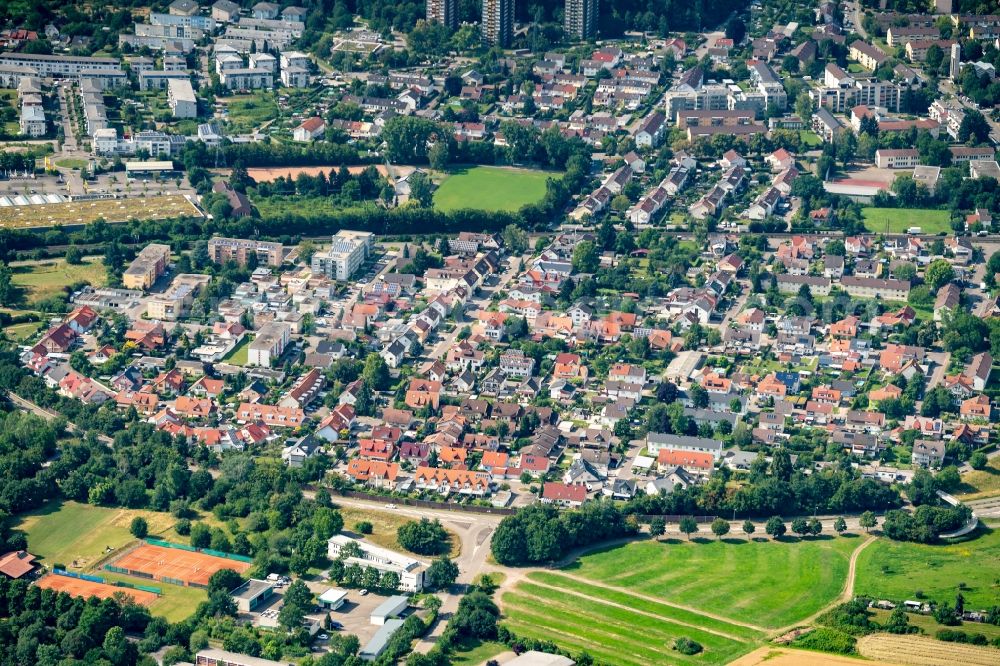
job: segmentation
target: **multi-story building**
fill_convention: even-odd
[[[317,253],[313,256],[311,266],[314,273],[321,273],[332,279],[343,280],[348,280],[355,271],[363,264],[374,248],[374,235],[368,232],[341,230],[333,238],[332,246],[327,252]]]
[[[284,254],[284,249],[282,243],[255,240],[215,237],[208,242],[208,255],[214,263],[224,263],[232,260],[242,266],[247,264],[248,258],[252,255],[256,255],[259,264],[264,264],[272,266],[281,266]]]
[[[427,0],[426,7],[426,18],[428,22],[435,21],[449,28],[454,29],[458,27],[458,23],[457,0]]]
[[[487,45],[505,47],[509,46],[513,35],[514,11],[514,0],[483,0],[482,7],[482,16],[480,25],[483,43]]]
[[[185,78],[168,79],[168,103],[171,109],[174,118],[193,118],[197,117],[197,100],[193,88],[189,79]]]
[[[0,57],[0,66],[7,66],[29,68],[35,71],[39,76],[56,78],[77,77],[85,70],[120,70],[120,63],[116,58],[75,56],[69,55],[49,55],[18,53],[2,53]]]
[[[195,666],[286,666],[285,662],[279,662],[271,660],[227,651],[215,648],[207,648],[197,652]]]
[[[281,322],[269,322],[258,330],[255,338],[248,347],[248,364],[265,367],[269,367],[274,360],[281,356],[290,341],[290,326]]]
[[[210,282],[210,276],[198,274],[180,274],[175,277],[170,287],[166,292],[150,297],[147,302],[146,314],[150,319],[159,320],[176,321],[187,315],[190,308],[196,296]]]
[[[151,244],[142,249],[123,274],[122,283],[126,289],[132,289],[145,290],[152,286],[155,282],[165,271],[169,264],[171,250],[168,245],[158,244]]]
[[[598,14],[599,0],[566,0],[564,14],[564,31],[569,35],[580,40],[586,40],[595,37],[597,33]]]
[[[880,298],[884,300],[901,301],[906,301],[909,295],[910,287],[910,282],[906,280],[868,278],[860,278],[853,276],[846,276],[841,279],[841,285],[849,295],[861,298]]]
[[[363,568],[371,567],[383,572],[390,571],[396,573],[399,577],[399,587],[401,591],[417,593],[423,589],[424,580],[425,564],[406,555],[372,545],[367,542],[358,540],[347,536],[338,534],[330,538],[328,542],[328,555],[330,559],[337,559],[348,544],[356,544],[360,549],[360,555],[348,557],[344,561],[346,565],[356,564]]]
[[[919,164],[919,152],[915,149],[878,149],[876,152],[876,166],[880,168],[895,169],[911,169],[915,167]]]

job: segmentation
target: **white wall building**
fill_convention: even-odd
[[[391,571],[396,573],[400,580],[400,590],[408,592],[420,592],[423,588],[425,564],[406,555],[372,545],[366,542],[339,534],[330,538],[328,542],[328,555],[332,560],[339,557],[342,549],[349,543],[355,543],[361,548],[361,555],[356,557],[349,557],[345,559],[345,564],[357,564],[362,567],[373,567],[381,571]]]

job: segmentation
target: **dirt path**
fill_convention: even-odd
[[[746,642],[744,638],[713,629],[707,628],[678,619],[661,615],[651,611],[642,610],[602,598],[599,603],[649,617],[660,621],[683,626],[738,642]],[[591,596],[575,591],[548,584],[537,580],[530,580],[531,584],[554,591],[568,594],[586,600],[592,600]],[[641,597],[647,600],[656,602],[665,606],[682,610],[686,609],[671,603],[649,597]],[[545,599],[534,596],[527,592],[522,591],[518,592],[545,602]],[[701,615],[711,616],[699,611],[694,611]],[[641,596],[628,592],[632,596]],[[592,585],[591,581],[586,581]],[[732,621],[724,620],[728,623]]]

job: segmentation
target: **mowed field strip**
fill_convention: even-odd
[[[857,538],[826,537],[796,541],[740,540],[686,542],[677,540],[666,542],[643,541],[588,554],[563,571],[574,577],[660,599],[738,622],[752,621],[753,625],[766,629],[780,628],[805,619],[837,598],[846,582],[851,552],[861,543]]]
[[[503,594],[502,605],[506,624],[519,635],[552,641],[574,652],[585,651],[602,661],[629,666],[674,663],[701,663],[722,664],[752,649],[761,635],[745,636],[747,629],[665,605],[628,597],[627,592],[614,598],[602,589],[592,589],[588,594],[530,581],[519,583],[515,591]],[[687,657],[673,650],[674,640],[687,636],[704,646],[704,652],[698,656]]]

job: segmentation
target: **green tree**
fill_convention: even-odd
[[[988,459],[985,453],[978,451],[969,456],[969,465],[976,470],[983,470],[988,464]]]
[[[858,524],[868,532],[873,528],[877,526],[877,520],[875,514],[871,511],[866,511],[861,514]]]
[[[753,522],[748,519],[743,522],[742,526],[742,530],[749,539],[754,532],[756,528]]]
[[[361,375],[374,391],[384,391],[389,389],[391,380],[390,370],[384,359],[378,353],[369,353],[365,360],[364,368]]]
[[[954,279],[954,270],[949,262],[944,259],[939,259],[930,263],[925,270],[924,277],[925,282],[932,291],[936,291]]]
[[[429,178],[424,174],[420,172],[415,172],[409,177],[410,191],[410,200],[416,202],[419,206],[427,208],[433,204],[433,187]]]
[[[690,540],[692,534],[698,532],[698,522],[691,516],[685,516],[680,519],[679,524],[679,530],[687,535],[688,540]]]
[[[72,246],[67,249],[65,256],[66,263],[72,265],[78,265],[82,263],[83,253],[77,246]]]
[[[773,516],[765,523],[765,533],[769,535],[776,540],[785,534],[787,528],[782,519],[778,516]]]
[[[206,548],[210,546],[212,536],[210,528],[204,523],[199,522],[194,524],[191,526],[190,537],[190,542],[193,547],[198,548]]]
[[[432,521],[422,517],[419,521],[409,521],[400,526],[397,531],[397,538],[401,546],[412,552],[423,555],[432,555],[441,553],[447,550],[449,538],[448,533],[437,519]]]
[[[432,590],[444,589],[452,585],[456,581],[459,574],[459,568],[450,558],[444,556],[433,561],[427,570],[425,577],[428,587]]]
[[[528,248],[529,238],[526,231],[514,224],[510,224],[503,229],[501,236],[505,247],[510,254],[515,255],[524,254]]]
[[[138,539],[142,539],[146,537],[148,533],[148,525],[146,520],[140,516],[136,516],[131,522],[130,527],[130,533]]]
[[[838,534],[842,534],[847,530],[847,525],[845,520],[842,516],[837,518],[834,524],[834,529]]]
[[[729,533],[730,529],[730,525],[729,522],[722,518],[716,518],[711,524],[711,530],[716,537],[721,540],[721,537]]]
[[[438,171],[445,171],[448,166],[450,158],[450,153],[447,141],[437,141],[432,147],[429,152],[429,162],[431,167]]]
[[[306,585],[302,580],[296,580],[291,583],[283,596],[283,604],[279,614],[278,621],[281,626],[288,631],[292,631],[301,626],[306,614],[313,605],[313,596]]]
[[[657,538],[665,534],[666,522],[662,517],[654,517],[650,523],[650,535]]]
[[[572,256],[572,265],[575,272],[582,273],[592,273],[596,272],[600,264],[600,254],[595,244],[590,241],[581,241],[574,249]]]

